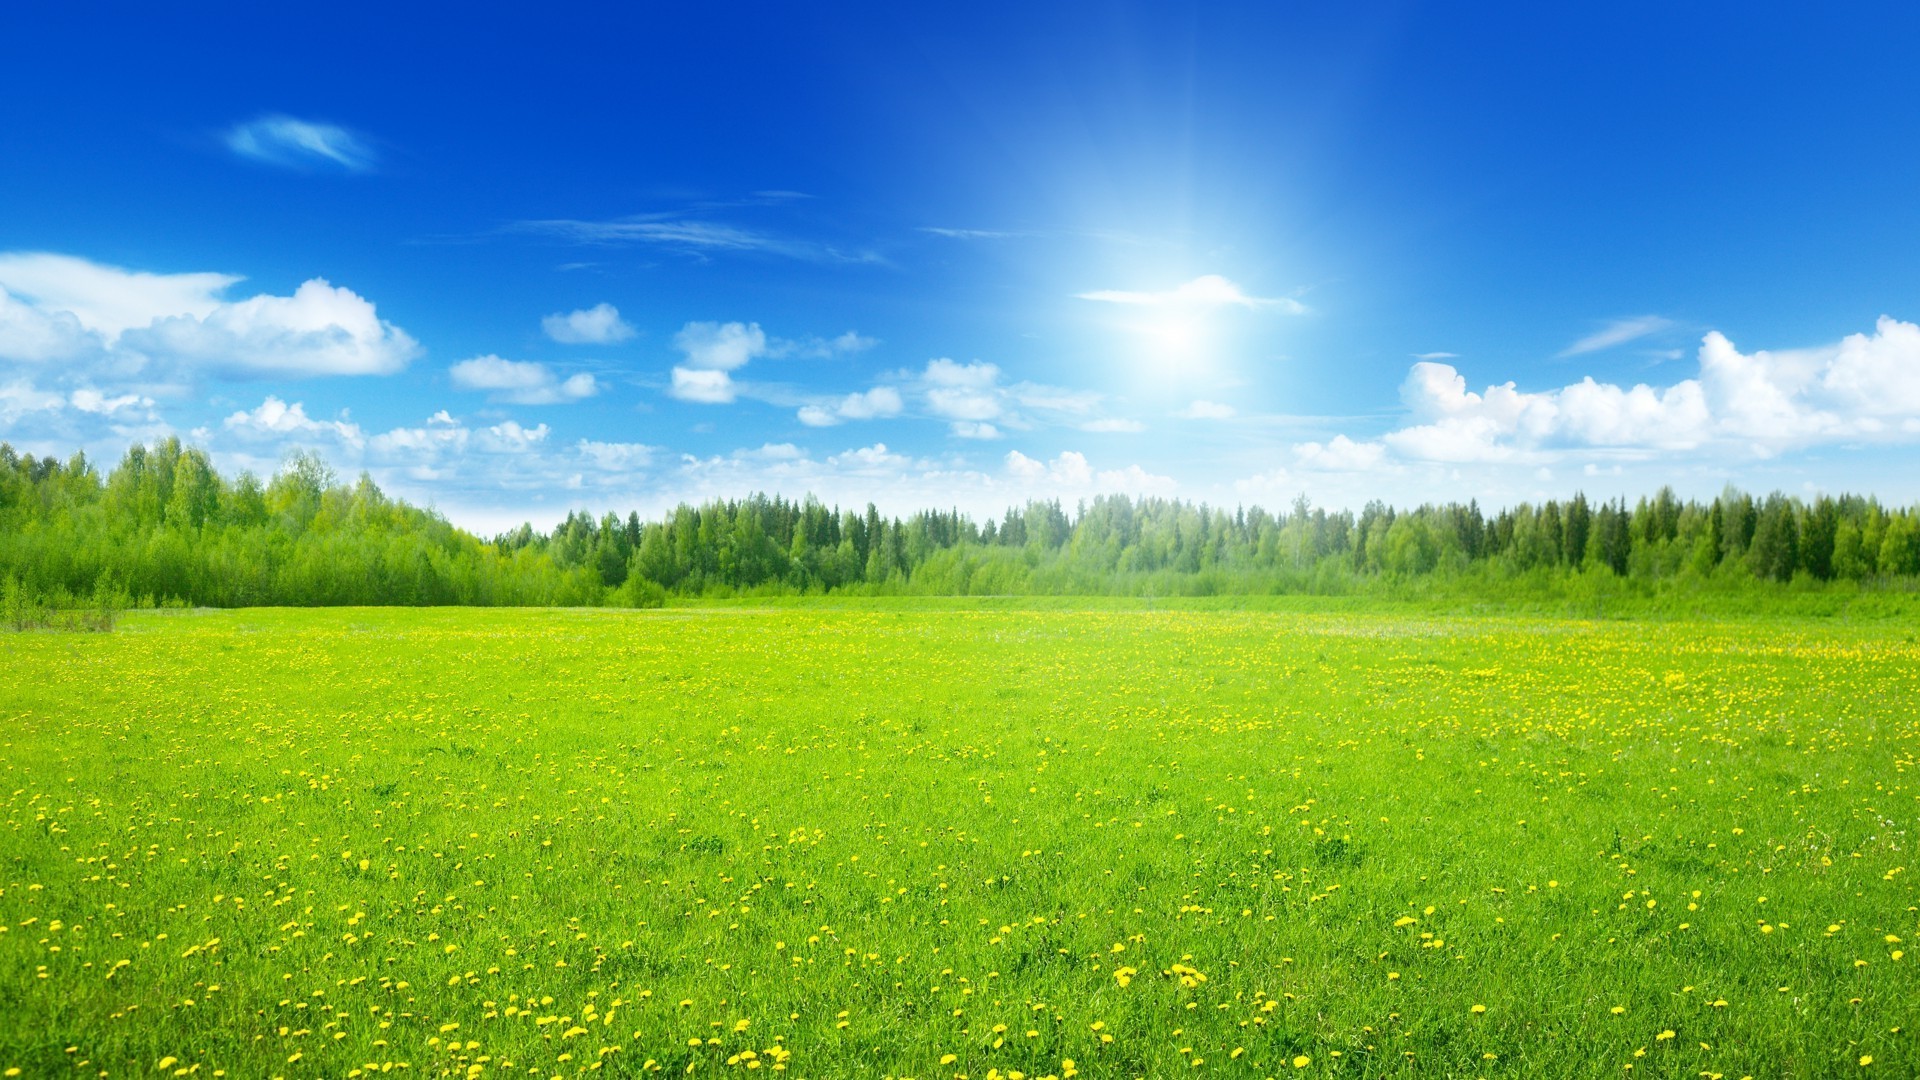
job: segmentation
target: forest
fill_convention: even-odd
[[[956,511],[924,510],[904,518],[769,495],[680,506],[662,520],[574,512],[547,533],[527,525],[489,540],[474,536],[434,513],[385,496],[366,474],[344,483],[319,456],[298,452],[271,478],[220,475],[203,452],[172,440],[132,446],[105,475],[80,453],[64,462],[0,447],[0,581],[7,610],[101,610],[118,605],[215,607],[368,605],[655,606],[670,598],[821,594],[1170,596],[1382,593],[1448,584],[1467,594],[1547,590],[1568,582],[1704,583],[1749,592],[1773,588],[1914,591],[1920,575],[1920,508],[1886,506],[1870,496],[1756,496],[1729,488],[1712,501],[1680,500],[1669,488],[1639,500],[1574,498],[1488,510],[1472,502],[1395,509],[1375,501],[1358,513],[1314,507],[1302,496],[1283,509],[1209,507],[1176,500],[1101,495],[1069,509],[1057,501],[1033,502],[982,522]]]

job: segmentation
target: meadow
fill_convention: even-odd
[[[982,1080],[1181,1076],[1792,1077],[1920,1074],[1916,823],[1920,656],[1911,622],[1799,618],[1573,620],[1373,612],[874,601],[775,608],[254,610],[134,612],[111,634],[33,632],[0,636],[0,1065],[5,1076],[538,1076],[747,1073]]]

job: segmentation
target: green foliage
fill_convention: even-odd
[[[364,474],[349,486],[312,453],[295,454],[272,479],[220,477],[202,453],[169,439],[152,447],[134,446],[104,479],[81,454],[66,463],[20,455],[0,443],[0,570],[35,599],[88,594],[103,573],[136,597],[202,606],[443,605],[657,606],[673,598],[809,595],[1095,595],[1182,596],[1279,594],[1433,596],[1525,607],[1567,599],[1603,609],[1611,597],[1663,597],[1736,607],[1802,579],[1835,595],[1913,594],[1920,567],[1920,512],[1850,495],[1806,502],[1777,493],[1759,501],[1732,489],[1708,503],[1684,502],[1664,489],[1648,500],[1524,504],[1488,514],[1475,503],[1397,509],[1371,502],[1359,514],[1315,508],[1302,496],[1283,512],[1101,495],[1068,511],[1058,501],[1034,502],[980,523],[955,511],[924,511],[902,518],[765,495],[679,507],[658,521],[575,512],[547,534],[526,526],[483,542],[434,514],[388,498]]]

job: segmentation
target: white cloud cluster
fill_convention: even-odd
[[[670,393],[678,399],[705,404],[728,404],[740,395],[732,373],[758,358],[821,358],[863,351],[877,342],[852,330],[831,339],[790,340],[770,337],[757,323],[736,322],[689,322],[675,335],[674,345],[683,354],[683,362],[672,369]]]
[[[1472,393],[1456,368],[1435,361],[1414,364],[1401,392],[1416,422],[1369,442],[1300,443],[1293,450],[1303,467],[1327,470],[1370,468],[1389,459],[1445,463],[1506,463],[1546,465],[1570,453],[1597,451],[1643,457],[1679,450],[1763,457],[1815,445],[1920,441],[1920,326],[1882,316],[1872,334],[1853,334],[1834,345],[1789,351],[1741,353],[1721,332],[1707,333],[1698,351],[1698,376],[1661,387],[1604,383],[1591,378],[1557,389],[1530,393],[1509,382]]]
[[[305,169],[317,167],[362,172],[372,169],[377,161],[375,153],[362,137],[338,125],[280,115],[269,115],[232,127],[223,140],[232,152],[247,159],[284,168]]]
[[[601,386],[592,374],[580,373],[562,379],[547,365],[537,362],[508,360],[489,354],[458,362],[448,369],[453,383],[462,389],[487,392],[491,402],[526,405],[544,405],[576,402],[597,394]]]
[[[590,308],[548,315],[542,319],[542,329],[551,340],[567,344],[612,344],[631,339],[635,334],[634,328],[621,318],[619,311],[613,304],[602,302]]]
[[[289,404],[275,396],[269,395],[254,409],[234,412],[225,419],[223,427],[228,431],[249,439],[282,438],[301,440],[323,438],[347,447],[358,448],[366,443],[365,435],[360,427],[346,418],[345,412],[339,420],[316,420],[308,416],[301,402]]]
[[[290,377],[391,374],[400,370],[421,350],[402,329],[379,318],[374,304],[351,291],[315,277],[299,286],[291,296],[258,295],[241,301],[226,301],[221,295],[241,278],[217,273],[157,274],[127,270],[71,256],[34,252],[0,253],[0,359],[65,366],[68,371],[94,369],[119,376],[178,377],[207,372],[232,377]]]
[[[1063,451],[1050,461],[1037,460],[1018,451],[1009,451],[1004,460],[1007,475],[1030,494],[1058,494],[1063,491],[1076,493],[1171,494],[1178,487],[1171,478],[1150,473],[1135,464],[1116,470],[1095,470],[1084,455],[1075,451]]]
[[[798,410],[798,419],[807,426],[816,427],[834,426],[848,420],[863,420],[894,417],[900,414],[904,407],[903,399],[897,389],[881,385],[865,392],[851,393],[833,402],[807,405]]]
[[[1003,384],[999,366],[979,361],[960,363],[946,357],[931,360],[913,381],[929,414],[948,422],[950,432],[959,438],[989,440],[1001,438],[1005,430],[1026,430],[1035,426],[1029,412],[1071,422],[1087,430],[1108,432],[1140,430],[1134,421],[1122,419],[1097,419],[1086,416],[1101,406],[1102,395],[1027,382]]]

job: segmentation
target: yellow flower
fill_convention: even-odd
[[[1611,1008],[1610,1011],[1613,1015],[1619,1015],[1625,1013],[1625,1007],[1616,1005]]]
[[[1476,1004],[1471,1007],[1470,1012],[1475,1015],[1484,1014],[1487,1010],[1483,1004]]]
[[[1871,1055],[1864,1055],[1859,1058],[1859,1065],[1864,1067],[1872,1064],[1873,1060]]]
[[[1311,1062],[1311,1058],[1303,1054],[1297,1056],[1292,1059],[1292,1064],[1294,1068],[1299,1069],[1306,1068]]]
[[[953,1054],[949,1053],[942,1056],[938,1063],[943,1066],[952,1064],[957,1061],[957,1056]]]

